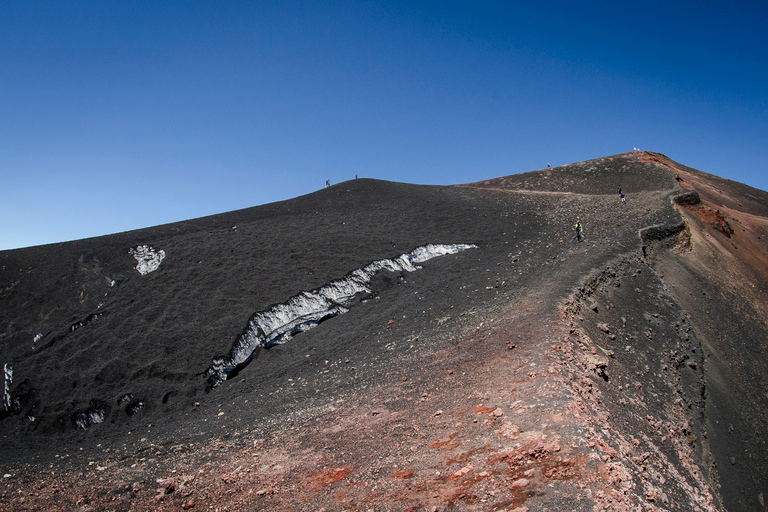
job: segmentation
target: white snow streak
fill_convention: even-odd
[[[12,383],[13,379],[13,365],[9,363],[6,363],[3,368],[4,374],[4,380],[3,403],[6,411],[9,411],[11,408],[11,398],[10,387]]]
[[[247,364],[252,357],[255,350],[260,347],[268,347],[289,341],[294,335],[316,326],[320,321],[347,312],[347,308],[358,293],[372,293],[367,285],[375,274],[383,270],[395,272],[405,271],[412,272],[420,268],[416,265],[438,256],[454,254],[477,246],[469,244],[439,245],[432,244],[417,248],[410,253],[395,258],[375,261],[364,267],[353,271],[344,278],[335,281],[317,290],[302,293],[291,298],[285,303],[276,305],[268,310],[254,314],[249,321],[246,330],[235,343],[228,359],[216,358],[206,373],[209,382],[214,387],[226,380],[227,374],[240,365]]]

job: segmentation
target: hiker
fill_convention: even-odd
[[[621,192],[620,194],[621,202],[624,204],[626,204],[626,198],[625,193]]]
[[[583,229],[579,219],[577,222],[575,226],[576,233],[576,237],[579,242],[581,242],[583,237]]]
[[[325,185],[327,189],[329,186],[330,188],[330,180],[327,180]]]
[[[547,168],[550,168],[551,167],[549,162],[547,165]]]

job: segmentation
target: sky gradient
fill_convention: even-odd
[[[0,6],[0,250],[91,237],[199,217],[295,197],[356,176],[422,184],[465,183],[641,149],[660,152],[685,165],[767,190],[768,172],[768,3],[643,2],[548,2],[536,2],[170,2],[2,2]]]

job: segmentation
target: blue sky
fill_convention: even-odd
[[[0,250],[90,237],[203,216],[291,198],[356,176],[425,184],[464,183],[630,151],[634,147],[660,152],[686,165],[768,190],[768,29],[768,4],[761,2],[543,2],[271,2],[108,2],[4,2],[0,4]]]

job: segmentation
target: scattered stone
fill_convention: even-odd
[[[460,478],[464,476],[468,473],[474,468],[470,465],[471,466],[466,466],[455,472],[453,475],[454,478]]]
[[[597,346],[605,355],[613,358],[614,357],[614,352],[611,350],[605,349],[602,347],[600,347],[599,345]],[[615,339],[615,337],[612,333],[610,336],[611,339]]]
[[[174,478],[168,478],[164,479],[157,479],[156,482],[160,485],[160,489],[158,491],[164,494],[169,494],[173,493],[176,489],[176,483]]]
[[[493,417],[499,417],[503,416],[503,412],[501,408],[497,408],[491,412],[490,415]]]
[[[236,482],[238,480],[238,476],[236,474],[232,473],[223,473],[220,478],[227,484],[232,484]]]
[[[443,414],[443,411],[441,410],[439,410],[434,413],[435,418],[437,416],[439,416]]]
[[[529,485],[530,481],[526,478],[522,478],[515,480],[511,485],[512,488],[523,488]]]

